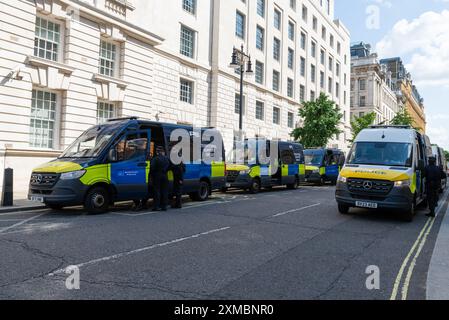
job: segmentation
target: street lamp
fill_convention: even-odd
[[[240,105],[239,112],[239,130],[241,135],[243,128],[243,81],[245,73],[251,76],[253,73],[251,57],[250,55],[244,52],[244,46],[242,45],[240,50],[234,47],[233,50],[231,63],[230,63],[229,67],[235,70],[240,69],[240,86],[239,107]]]

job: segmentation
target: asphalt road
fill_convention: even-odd
[[[69,209],[58,212],[48,210],[0,214],[0,299],[390,299],[394,291],[397,299],[425,299],[426,276],[442,213],[428,232],[422,228],[431,224],[421,210],[413,223],[403,222],[397,213],[354,210],[347,217],[338,213],[334,197],[334,186],[319,187],[307,186],[294,191],[276,189],[255,195],[236,192],[214,195],[212,200],[204,203],[188,202],[183,210],[173,210],[163,213],[142,212],[133,213],[126,204],[107,214],[92,216],[84,215],[81,209]],[[67,290],[65,267],[76,264],[80,271],[80,290]],[[378,266],[380,278],[380,289],[368,290],[366,286],[368,266]]]

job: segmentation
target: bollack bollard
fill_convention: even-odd
[[[5,207],[9,206],[13,206],[13,169],[9,168],[8,168],[4,170],[4,175],[2,193],[1,206]]]

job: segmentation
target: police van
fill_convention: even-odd
[[[220,133],[213,128],[198,129],[188,126],[147,121],[131,118],[112,119],[105,123],[90,128],[68,147],[59,158],[34,169],[31,176],[28,199],[46,204],[49,208],[58,209],[69,206],[83,205],[86,210],[91,213],[105,212],[115,202],[149,198],[149,184],[150,162],[157,147],[164,147],[168,156],[177,142],[171,142],[171,134],[178,129],[185,133],[191,150],[196,141],[201,153],[191,152],[186,165],[184,192],[199,201],[207,200],[212,190],[221,190],[225,185],[225,153]],[[207,149],[209,153],[218,152],[218,161],[204,162],[201,157]],[[214,138],[204,141],[202,136],[207,131]],[[173,174],[169,171],[170,188],[172,188]]]
[[[436,165],[439,167],[446,173],[448,169],[447,162],[445,157],[444,150],[436,145],[432,145],[432,153],[436,160]],[[442,179],[442,183],[440,191],[440,193],[443,193],[447,186],[447,177],[446,175],[446,179]]]
[[[429,138],[408,126],[373,126],[367,129],[362,130],[356,138],[344,167],[340,173],[338,180],[336,192],[336,199],[340,213],[347,214],[351,207],[374,209],[397,209],[404,212],[404,218],[408,221],[412,221],[415,214],[415,207],[426,200],[424,170],[431,155],[431,148]]]
[[[340,171],[345,162],[345,154],[341,150],[333,149],[318,148],[316,149],[308,149],[304,151],[306,168],[305,181],[308,182],[323,185],[327,182],[330,182],[335,185]]]
[[[304,182],[305,168],[303,146],[297,143],[281,141],[272,141],[264,139],[246,139],[241,147],[244,153],[244,157],[236,162],[235,151],[239,149],[237,145],[230,159],[231,164],[227,164],[226,176],[227,188],[234,188],[247,190],[254,194],[259,192],[263,188],[271,188],[275,186],[286,186],[290,189],[297,189],[300,183]],[[269,162],[261,159],[261,154],[265,155],[272,154],[276,154],[276,165],[270,165],[274,162]],[[273,144],[277,149],[275,153],[270,153]],[[265,149],[262,152],[261,148]]]

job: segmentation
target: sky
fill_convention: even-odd
[[[401,57],[414,82],[423,98],[427,120],[427,132],[432,142],[449,151],[449,0],[335,0],[335,17],[341,20],[351,33],[351,42],[358,42],[363,41],[372,45],[372,52],[377,52],[380,58]]]

